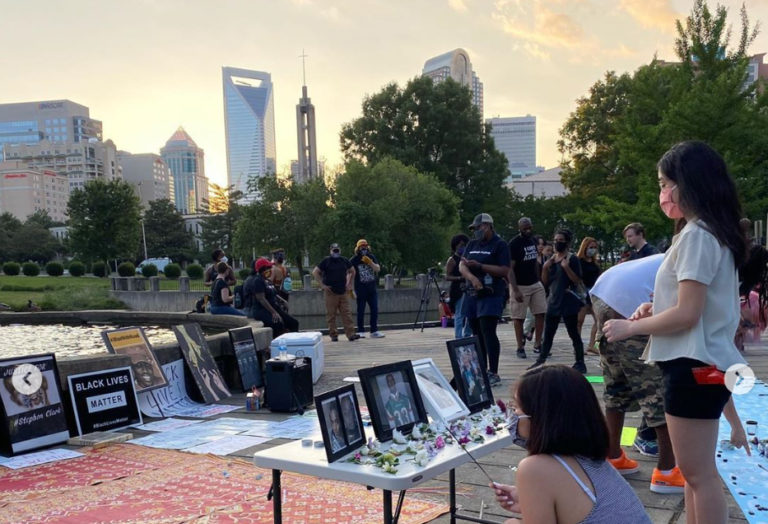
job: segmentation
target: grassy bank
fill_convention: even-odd
[[[110,297],[108,292],[110,284],[108,279],[91,277],[71,277],[65,276],[57,277],[41,276],[33,277],[0,275],[0,302],[7,304],[15,311],[26,311],[29,299],[45,310],[57,310],[61,311],[91,309],[120,309],[125,308],[124,304]]]

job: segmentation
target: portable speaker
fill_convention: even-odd
[[[271,411],[276,412],[296,412],[303,413],[304,407],[313,403],[313,392],[311,359],[306,356],[288,360],[270,359],[266,362],[266,401]]]

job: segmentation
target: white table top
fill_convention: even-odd
[[[282,470],[324,478],[361,484],[381,489],[396,491],[409,489],[472,460],[457,443],[447,445],[425,466],[418,466],[412,461],[413,455],[404,454],[399,456],[400,463],[396,466],[397,472],[393,474],[387,473],[374,465],[362,465],[346,461],[354,452],[329,465],[324,448],[304,447],[299,440],[258,452],[254,454],[254,464],[259,467]],[[512,439],[507,431],[499,431],[495,435],[487,436],[484,443],[466,443],[466,448],[476,460],[512,444]],[[383,452],[392,443],[389,442],[381,446]]]

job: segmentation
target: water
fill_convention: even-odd
[[[53,352],[59,357],[66,357],[105,353],[107,349],[100,334],[105,330],[116,329],[118,326],[108,325],[73,326],[60,324],[52,325],[28,325],[14,324],[0,327],[0,358],[47,353]],[[177,342],[172,330],[155,326],[144,327],[144,331],[152,346]]]

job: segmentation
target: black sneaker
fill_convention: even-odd
[[[535,346],[533,347],[533,351],[535,354],[539,354],[541,351],[541,346]]]
[[[493,373],[489,371],[488,374],[489,383],[492,387],[497,385],[501,383],[501,380],[498,374],[494,373]]]
[[[350,341],[354,341],[357,340],[361,338],[360,335],[356,334],[355,333],[352,337],[348,337],[349,342]]]
[[[336,335],[330,335],[330,340],[334,342],[337,342],[338,340],[338,336]]]
[[[533,364],[527,368],[528,370],[536,368],[545,364],[546,362],[546,360],[541,360],[539,357]]]
[[[524,348],[523,347],[519,347],[521,348],[518,348],[516,353],[518,358],[525,359],[527,358],[526,352]]]
[[[572,366],[572,368],[578,371],[583,374],[587,374],[587,369],[585,363],[582,361],[576,361]]]

